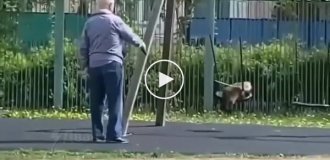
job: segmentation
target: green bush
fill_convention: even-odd
[[[292,40],[285,40],[283,41],[275,41],[269,44],[262,44],[254,46],[244,45],[243,50],[243,79],[251,81],[254,84],[255,92],[254,102],[248,106],[255,111],[267,111],[288,106],[294,97],[301,94],[301,101],[317,103],[321,103],[324,98],[329,104],[329,69],[327,48],[306,50],[298,46],[297,51]],[[0,76],[1,84],[0,89],[4,91],[4,96],[0,101],[0,105],[5,107],[26,108],[51,108],[53,103],[54,78],[54,43],[50,42],[49,46],[36,48],[32,48],[30,52],[26,53],[20,53],[15,49],[11,49],[4,44],[0,44]],[[203,83],[204,61],[205,51],[203,47],[182,46],[174,51],[172,60],[178,63],[184,71],[185,79],[185,84],[183,89],[177,98],[171,101],[172,107],[177,107],[174,109],[197,111],[202,111],[203,97]],[[64,95],[64,107],[68,109],[85,109],[87,106],[88,98],[86,90],[86,82],[79,73],[79,66],[77,62],[76,55],[77,51],[73,42],[65,40]],[[237,82],[242,80],[240,66],[240,57],[238,45],[233,45],[216,48],[216,57],[218,64],[218,72],[215,79],[229,83]],[[135,48],[131,48],[126,59],[126,84],[129,83],[129,78],[134,71],[134,66],[136,58],[141,53]],[[146,91],[145,87],[141,86],[138,98],[137,105],[142,107],[150,106],[151,108],[155,107],[154,98]],[[152,49],[151,55],[148,60],[148,65],[161,57],[161,49]],[[156,71],[152,71],[153,75],[151,77],[153,83],[148,87],[156,88]],[[181,84],[174,84],[175,91]],[[128,89],[128,85],[126,85],[126,92]],[[180,76],[174,74],[171,76]]]

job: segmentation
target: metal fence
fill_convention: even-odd
[[[328,17],[326,10],[330,8],[328,2],[300,2],[281,4],[277,4],[273,1],[246,1],[234,0],[220,1],[216,3],[218,23],[216,23],[218,35],[215,37],[220,44],[216,51],[216,58],[219,73],[216,73],[216,79],[228,83],[246,80],[251,81],[254,87],[254,98],[247,103],[234,106],[237,110],[255,112],[271,112],[293,109],[291,102],[295,100],[307,103],[330,104],[330,70]],[[0,30],[2,37],[0,45],[0,107],[11,109],[51,109],[53,104],[54,81],[58,80],[54,76],[54,42],[52,38],[54,17],[52,8],[43,8],[44,13],[36,13],[38,5],[34,5],[26,12],[9,12],[1,11],[1,17],[11,17],[9,18],[1,18],[1,23]],[[195,4],[194,18],[187,26],[187,30],[182,27],[183,21],[177,21],[176,26],[177,30],[185,39],[182,45],[178,44],[182,37],[178,36],[173,52],[173,60],[180,65],[185,75],[185,84],[179,95],[169,101],[171,110],[184,110],[188,112],[203,111],[204,58],[205,52],[203,46],[191,44],[192,40],[203,38],[204,34],[201,25],[203,17],[203,0]],[[64,108],[71,109],[85,110],[88,106],[88,95],[86,81],[80,74],[76,59],[77,47],[73,41],[79,36],[86,17],[76,13],[79,9],[79,5],[70,1],[71,6],[68,10],[65,17],[65,35],[67,39],[65,44],[64,97]],[[127,2],[126,6],[121,8],[123,13],[128,17],[130,25],[143,36],[151,4],[151,0],[142,0],[131,3]],[[156,100],[141,84],[136,105],[136,110],[155,111]],[[164,19],[160,18],[148,65],[161,58]],[[139,51],[131,47],[126,60],[126,92],[130,78],[134,70],[134,63]],[[243,68],[240,67],[240,50],[242,50],[243,58]],[[244,43],[241,49],[238,44],[239,36],[243,39]],[[173,84],[174,91],[181,84]],[[306,35],[311,38],[304,38],[300,35]],[[232,21],[242,21],[236,24]],[[142,15],[143,19],[136,15]],[[262,30],[256,26],[262,26]],[[269,21],[273,23],[266,25]],[[184,6],[180,9],[185,10]]]

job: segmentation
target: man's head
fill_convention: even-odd
[[[112,12],[114,12],[115,2],[115,0],[97,0],[98,4],[98,8],[99,10],[103,9],[107,9],[111,11]]]

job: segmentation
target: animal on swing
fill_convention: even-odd
[[[216,97],[220,102],[220,110],[221,110],[226,113],[230,113],[232,110],[235,104],[240,102],[244,102],[250,100],[253,96],[253,92],[252,94],[253,88],[251,82],[247,81],[243,81],[245,82],[239,82],[232,84],[228,84],[221,82],[216,82],[226,86],[224,86],[221,90],[219,90],[215,91],[215,95]]]

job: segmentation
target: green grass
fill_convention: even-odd
[[[167,158],[176,156],[179,157],[182,155],[171,154],[173,155],[162,154],[150,153],[144,153],[146,154],[140,153],[130,153],[121,151],[115,152],[94,152],[88,151],[84,152],[62,151],[59,150],[55,151],[51,151],[29,150],[15,150],[13,151],[0,151],[0,160],[5,159],[11,160],[14,159],[20,160],[27,159],[25,160],[46,159],[58,160],[69,159],[92,159],[96,160],[101,159],[130,159],[132,158],[136,159],[155,158],[159,158],[163,157]]]
[[[307,114],[289,115],[283,115],[279,114],[275,115],[255,114],[251,114],[235,113],[228,115],[220,114],[212,112],[207,113],[199,114],[188,115],[181,112],[175,112],[168,115],[167,121],[174,122],[202,123],[214,123],[237,124],[248,124],[269,125],[274,126],[297,127],[309,127],[326,128],[330,128],[330,113]],[[49,119],[76,119],[83,120],[89,118],[89,113],[69,112],[70,111],[57,110],[47,111],[9,111],[5,114],[2,115],[2,117],[16,118],[41,119],[45,118]],[[150,113],[134,113],[130,120],[145,121],[155,121],[155,115]]]
[[[198,160],[196,159],[203,160],[216,160],[220,159],[222,160],[227,159],[225,160],[247,159],[264,159],[289,158],[301,158],[302,156],[293,155],[289,156],[279,155],[274,155],[270,156],[264,155],[235,154],[228,154],[206,155],[187,155],[176,153],[133,153],[122,151],[99,152],[95,152],[87,151],[83,152],[63,151],[60,150],[56,151],[32,150],[14,150],[12,151],[0,151],[0,160],[37,160],[41,159],[46,160],[90,160],[121,160],[128,159],[132,160],[155,159],[161,159],[165,160],[174,159],[187,159],[185,160],[193,159]]]

